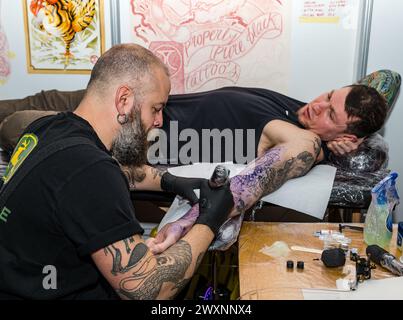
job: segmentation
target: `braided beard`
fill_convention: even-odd
[[[122,166],[141,166],[147,163],[147,152],[148,148],[147,133],[144,125],[141,119],[141,113],[140,108],[134,106],[129,117],[129,122],[123,125],[119,134],[112,144],[112,154],[119,162]]]

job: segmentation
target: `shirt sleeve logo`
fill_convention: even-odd
[[[38,139],[36,135],[32,134],[25,134],[19,141],[14,151],[3,178],[5,184],[10,180],[21,165],[38,144]]]

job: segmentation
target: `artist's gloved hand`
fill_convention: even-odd
[[[197,178],[187,178],[175,176],[167,172],[162,175],[160,185],[162,190],[169,192],[172,192],[180,196],[189,200],[192,205],[196,204],[199,200],[194,191],[194,189],[201,189],[201,183],[207,183],[207,179]]]
[[[208,226],[213,232],[216,235],[224,222],[229,218],[229,214],[234,205],[233,197],[230,189],[229,182],[220,187],[216,188],[211,188],[207,180],[203,182],[200,189],[201,195],[199,203],[199,216],[194,224],[203,224]]]

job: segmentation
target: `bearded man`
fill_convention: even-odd
[[[192,276],[219,227],[226,220],[233,205],[233,199],[228,185],[212,190],[205,179],[186,179],[172,176],[168,173],[160,175],[150,171],[144,180],[160,190],[172,191],[197,202],[193,189],[201,189],[201,195],[209,205],[208,209],[201,208],[200,217],[190,232],[168,250],[160,254],[152,254],[142,239],[143,230],[135,217],[128,184],[120,165],[144,165],[146,161],[147,142],[146,137],[149,130],[159,126],[162,119],[162,109],[168,98],[170,83],[167,69],[158,58],[145,48],[132,44],[113,47],[102,56],[93,69],[85,97],[75,111],[44,117],[31,124],[25,131],[16,148],[6,172],[0,198],[0,299],[165,299],[174,297]]]

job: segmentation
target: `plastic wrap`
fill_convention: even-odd
[[[390,173],[391,170],[383,169],[375,172],[370,172],[356,173],[348,171],[340,170],[337,171],[329,202],[330,206],[350,208],[367,208],[371,201],[371,188],[378,183]]]
[[[369,245],[375,244],[386,249],[389,245],[393,231],[393,224],[392,213],[395,207],[400,201],[397,191],[396,186],[397,173],[391,173],[371,190],[372,196],[372,200],[366,216],[364,231],[364,241]]]
[[[244,216],[244,214],[241,214],[228,220],[221,226],[215,240],[212,243],[209,248],[209,250],[216,250],[225,251],[233,244],[237,241],[238,237],[241,227]]]
[[[327,164],[335,166],[337,169],[335,180],[329,202],[329,205],[333,206],[351,208],[367,208],[371,201],[371,189],[378,183],[388,175],[390,171],[386,169],[388,162],[388,146],[383,137],[378,134],[373,134],[362,143],[357,150],[347,155],[340,156],[330,155],[329,160]]]

